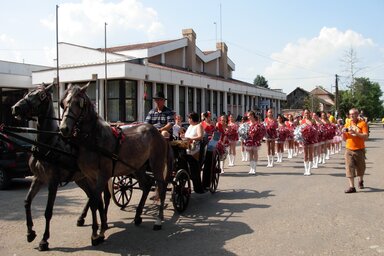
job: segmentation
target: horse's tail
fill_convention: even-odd
[[[168,141],[167,154],[167,158],[166,165],[167,163],[166,169],[167,167],[166,174],[167,172],[166,179],[165,179],[167,183],[171,182],[172,174],[172,173],[174,169],[174,160],[175,162],[173,150],[170,143]]]

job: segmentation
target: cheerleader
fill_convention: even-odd
[[[247,139],[249,126],[248,119],[249,118],[245,115],[244,115],[241,120],[238,131],[239,136],[241,145],[241,150],[242,160],[243,162],[248,161],[249,161],[249,155],[247,151],[245,149],[245,140]]]
[[[236,150],[236,145],[239,139],[238,132],[238,128],[239,128],[232,114],[231,113],[228,117],[228,124],[226,129],[226,133],[229,143],[229,162],[228,166],[232,168],[235,164]]]
[[[325,145],[326,145],[324,150],[325,158],[323,158],[323,164],[325,164],[325,160],[329,160],[330,158],[331,141],[330,140],[331,129],[331,124],[325,112],[322,112],[321,115],[321,120],[325,126],[326,133],[325,140]],[[333,135],[332,138],[333,140]]]
[[[278,134],[276,142],[277,146],[277,161],[275,162],[282,162],[284,150],[284,144],[288,135],[289,131],[286,126],[284,120],[284,118],[280,113],[277,117],[278,128],[277,129],[277,134]]]
[[[245,145],[246,149],[249,154],[250,162],[250,169],[249,174],[255,175],[256,173],[256,169],[258,158],[258,150],[261,146],[261,142],[265,134],[266,130],[264,125],[260,123],[258,118],[255,113],[256,112],[250,111],[248,113],[249,124],[248,135],[245,141]]]
[[[317,139],[315,143],[314,144],[314,155],[312,165],[313,170],[318,168],[318,166],[321,154],[322,148],[321,144],[322,145],[319,134],[320,126],[322,123],[320,119],[320,117],[318,113],[313,112],[312,114],[312,118],[314,123],[313,125],[317,132],[317,136],[316,137]]]
[[[286,138],[288,145],[288,157],[286,158],[290,159],[293,157],[294,153],[294,147],[293,132],[295,128],[295,124],[294,119],[292,114],[290,114],[288,115],[288,119],[285,123],[285,127],[286,126],[289,132],[288,131],[287,140]]]
[[[267,116],[264,121],[264,125],[266,126],[266,133],[267,153],[268,163],[267,167],[273,167],[274,165],[275,145],[275,141],[277,137],[277,122],[273,117],[273,111],[270,107],[267,112]]]
[[[229,142],[226,133],[226,131],[228,123],[228,119],[226,115],[221,115],[219,118],[218,122],[216,124],[216,130],[220,132],[221,136],[220,137],[220,142],[224,147],[224,151],[227,151],[227,149]],[[224,159],[220,161],[221,174],[222,173],[224,173],[224,165],[225,157]]]
[[[207,111],[202,114],[203,118],[203,122],[202,120],[201,124],[204,130],[205,134],[205,137],[206,135],[209,141],[212,137],[213,133],[215,130],[215,125],[213,121],[211,119],[211,113],[208,111]]]
[[[304,174],[305,176],[311,175],[311,166],[313,159],[314,146],[313,137],[313,128],[314,122],[312,118],[311,119],[311,114],[309,110],[305,109],[304,111],[303,118],[301,122],[301,132],[303,139],[304,162],[305,171]]]

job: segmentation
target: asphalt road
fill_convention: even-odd
[[[162,231],[153,231],[152,226],[155,220],[156,207],[149,199],[143,217],[143,224],[138,227],[133,224],[134,209],[138,202],[140,191],[135,191],[131,204],[122,212],[115,204],[110,207],[109,222],[110,228],[106,234],[106,242],[96,247],[91,246],[90,241],[91,230],[89,216],[84,227],[76,227],[76,220],[86,200],[82,191],[73,184],[60,189],[56,202],[51,227],[50,252],[39,252],[37,248],[44,229],[44,212],[47,190],[43,188],[32,205],[35,228],[38,236],[31,244],[27,242],[23,201],[30,183],[24,180],[15,181],[13,190],[0,191],[0,255],[134,255],[338,255],[384,255],[384,191],[383,154],[384,130],[381,125],[373,125],[367,146],[367,173],[365,179],[365,189],[353,194],[346,194],[342,191],[348,186],[344,171],[343,150],[340,154],[332,155],[325,166],[313,171],[312,176],[303,176],[302,156],[292,159],[284,159],[283,163],[276,164],[274,168],[266,168],[265,144],[262,147],[256,176],[248,176],[249,167],[237,157],[237,166],[225,169],[225,174],[220,177],[219,190],[216,194],[193,194],[187,211],[182,215],[175,213],[169,199]]]

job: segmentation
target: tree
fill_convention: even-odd
[[[308,95],[308,96],[304,98],[303,105],[303,109],[307,109],[312,112],[316,112],[320,111],[320,102],[319,98],[313,95]]]
[[[350,49],[344,51],[344,54],[342,59],[341,60],[343,63],[344,68],[343,72],[347,73],[346,74],[348,87],[352,87],[353,85],[356,74],[363,69],[357,65],[359,61],[356,50],[353,49],[355,48],[350,47]]]
[[[340,110],[340,114],[345,117],[349,110],[353,107],[364,111],[365,116],[370,120],[381,117],[384,112],[383,101],[380,99],[383,94],[379,84],[375,82],[371,82],[368,78],[355,78],[350,90],[344,91],[341,92]]]
[[[268,82],[263,76],[257,75],[257,76],[254,80],[253,84],[256,86],[264,87],[265,88],[269,88]]]

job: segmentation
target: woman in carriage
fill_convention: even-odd
[[[204,190],[202,184],[200,169],[200,154],[201,142],[203,139],[204,134],[204,130],[202,126],[199,121],[199,115],[195,112],[191,112],[188,117],[189,126],[186,131],[182,139],[187,140],[191,143],[188,150],[187,149],[187,154],[191,156],[188,161],[190,165],[191,169],[191,178],[193,183],[194,189],[196,193],[204,193]]]

